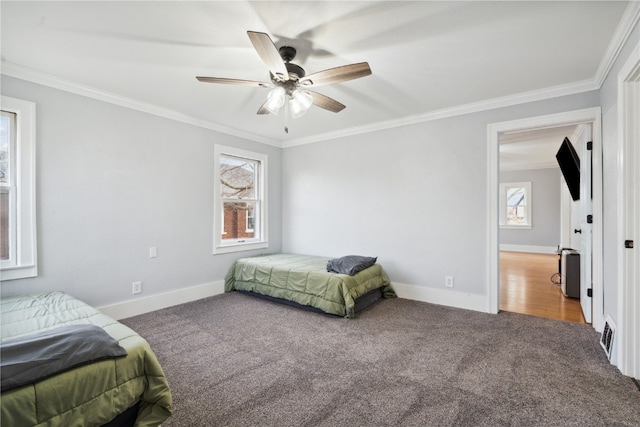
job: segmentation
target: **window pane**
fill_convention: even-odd
[[[524,188],[520,187],[508,187],[507,190],[507,205],[510,206],[522,205],[526,205],[526,193]]]
[[[4,111],[2,111],[0,118],[0,260],[5,261],[11,259],[11,247],[12,217],[15,213],[11,211],[11,192],[16,190],[10,186],[14,185],[14,179],[12,178],[13,166],[15,159],[14,148],[12,141],[14,136],[16,114]]]
[[[253,204],[249,204],[247,207],[246,214],[246,231],[247,233],[252,232],[254,231],[255,221],[255,208]]]
[[[6,184],[10,184],[11,162],[10,160],[11,150],[10,138],[12,125],[15,125],[15,113],[10,113],[3,111],[0,120],[0,185]]]
[[[10,242],[9,238],[10,234],[9,215],[10,200],[9,193],[1,190],[0,195],[0,259],[4,261],[10,259]]]
[[[523,225],[527,223],[526,218],[526,208],[523,206],[514,206],[512,207],[508,207],[507,212],[507,224],[513,225],[516,224]]]
[[[235,240],[247,238],[253,238],[255,234],[254,228],[254,224],[247,224],[249,217],[248,213],[251,212],[252,222],[256,222],[253,219],[253,214],[255,211],[255,202],[227,202],[229,201],[223,203],[223,215],[224,221],[223,236],[223,240]]]
[[[256,179],[259,162],[247,159],[237,157],[220,155],[220,169],[221,197],[224,199],[256,199]]]

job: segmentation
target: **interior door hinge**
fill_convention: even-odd
[[[591,151],[593,148],[593,143],[592,141],[588,141],[586,145],[587,145],[587,150]]]
[[[593,222],[593,216],[591,215],[587,215],[587,223],[592,224]]]
[[[588,288],[587,291],[587,297],[592,297],[593,292],[592,288]]]
[[[634,241],[632,240],[625,240],[624,245],[625,248],[633,249],[634,247]]]

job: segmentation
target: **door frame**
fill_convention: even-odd
[[[499,313],[499,307],[499,160],[499,138],[501,133],[532,130],[566,125],[581,124],[592,124],[593,158],[593,220],[592,263],[592,308],[592,326],[598,331],[602,331],[604,322],[603,303],[603,250],[602,239],[603,235],[602,194],[602,142],[601,107],[594,107],[585,109],[490,124],[487,126],[488,154],[488,226],[488,242],[487,297],[486,310],[490,313]]]
[[[637,184],[640,180],[640,150],[638,146],[640,139],[640,78],[640,44],[639,42],[618,74],[618,126],[620,138],[620,149],[618,159],[618,234],[617,238],[618,252],[618,281],[620,285],[618,293],[618,310],[616,346],[618,367],[623,374],[640,379],[640,313],[640,290],[637,286],[640,276],[640,217],[640,189]],[[635,240],[635,249],[625,249],[624,244],[625,239]]]

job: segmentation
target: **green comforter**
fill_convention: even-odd
[[[374,289],[382,288],[383,297],[388,298],[397,296],[390,285],[389,278],[380,265],[376,264],[352,276],[327,272],[326,268],[329,258],[315,256],[288,254],[270,254],[240,259],[231,267],[225,279],[225,292],[234,290],[249,291],[314,307],[328,313],[351,318],[355,316],[354,308],[356,299]]]
[[[104,360],[82,366],[35,383],[4,392],[1,396],[1,426],[97,426],[107,423],[140,400],[140,407],[135,426],[158,426],[171,415],[172,399],[164,373],[148,343],[133,330],[105,315],[96,309],[62,292],[51,292],[43,295],[3,297],[1,301],[1,331],[2,339],[24,336],[63,325],[86,324],[100,326],[129,353],[126,357]]]

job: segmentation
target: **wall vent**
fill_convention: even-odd
[[[610,316],[606,316],[605,323],[600,342],[601,347],[603,348],[610,362],[612,358],[612,354],[614,350],[614,339],[616,327],[612,320]]]

